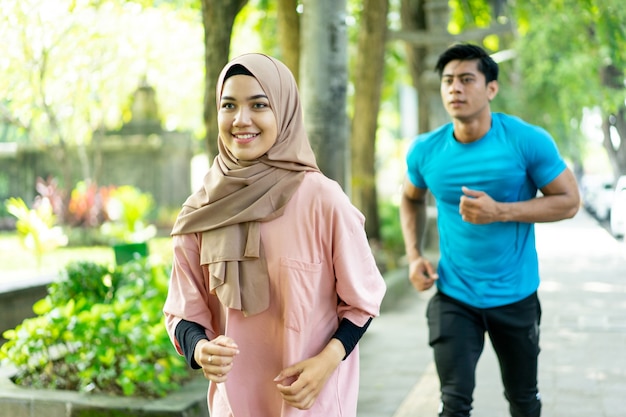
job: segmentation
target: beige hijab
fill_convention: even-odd
[[[233,65],[240,64],[253,74],[266,94],[277,121],[278,133],[277,141],[267,153],[254,161],[239,161],[232,156],[218,135],[219,152],[203,182],[203,187],[186,200],[173,228],[172,234],[202,233],[200,254],[202,269],[208,270],[210,291],[217,296],[222,304],[250,315],[264,311],[269,305],[269,277],[260,238],[260,222],[272,220],[282,215],[286,205],[299,186],[306,171],[319,171],[304,128],[301,106],[296,82],[288,68],[278,60],[262,54],[245,54],[230,61],[223,69],[217,82],[216,97],[218,109],[226,73]]]

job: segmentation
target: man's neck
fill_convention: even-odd
[[[470,143],[478,140],[485,136],[491,127],[492,121],[491,112],[488,112],[481,116],[470,120],[453,119],[454,132],[454,136],[457,141],[463,143]]]

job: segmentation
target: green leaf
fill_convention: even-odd
[[[38,315],[42,315],[48,312],[52,309],[52,305],[48,299],[42,299],[38,301],[33,305],[33,312]]]

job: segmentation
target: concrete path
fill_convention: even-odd
[[[539,377],[539,385],[543,400],[543,417],[626,417],[626,243],[616,240],[582,209],[574,219],[553,223],[536,225],[542,280],[539,294],[543,309]],[[375,320],[361,342],[362,371],[358,417],[436,417],[438,405],[438,382],[432,360],[432,352],[427,343],[427,328],[424,316],[425,306],[433,291],[418,293],[407,285],[405,293]],[[508,407],[503,397],[497,362],[488,341],[478,367],[473,416],[486,417],[508,417]]]

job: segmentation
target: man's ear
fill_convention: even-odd
[[[490,81],[487,85],[487,92],[489,101],[493,100],[497,94],[499,89],[499,85],[497,80],[492,80],[494,81]]]

